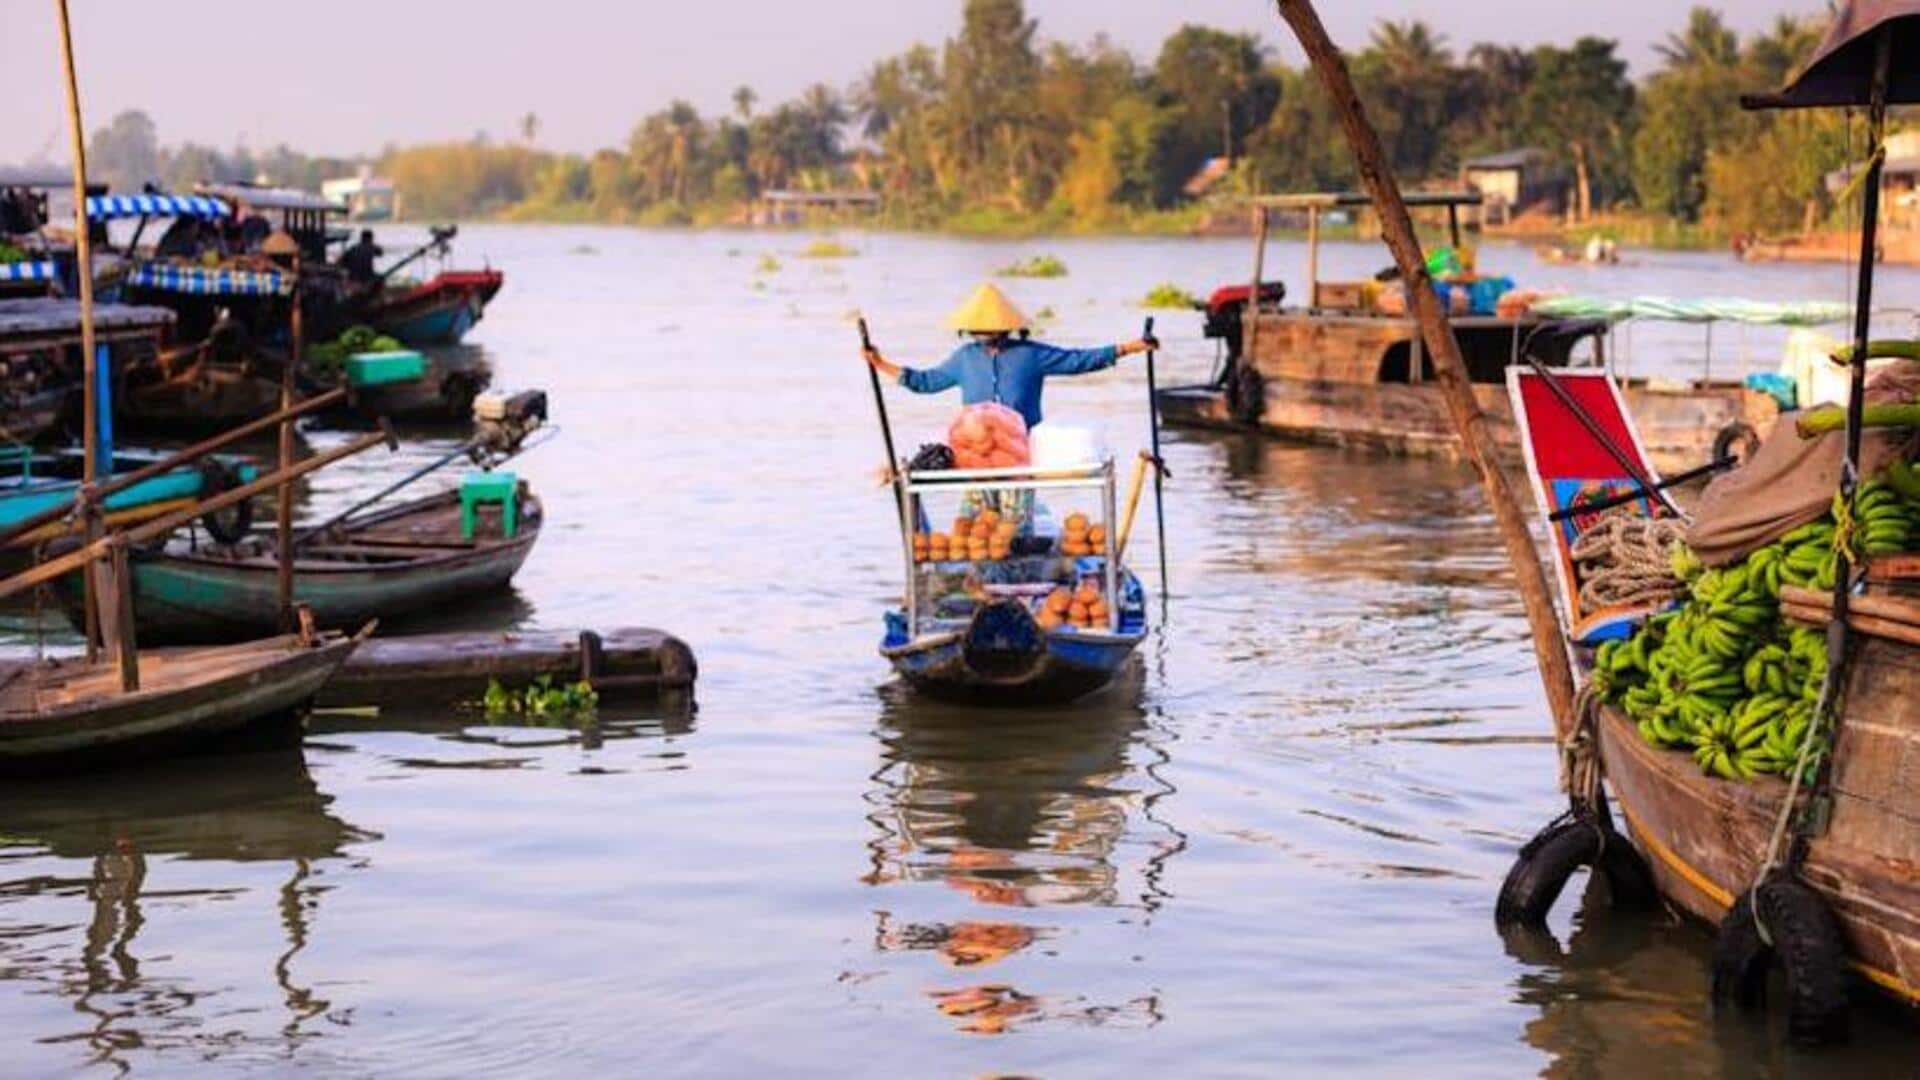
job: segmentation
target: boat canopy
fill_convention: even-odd
[[[1848,0],[1836,15],[1814,57],[1787,86],[1777,92],[1743,96],[1742,105],[1749,109],[1832,107],[1865,107],[1870,105],[1880,40],[1887,39],[1894,59],[1920,55],[1920,0]],[[1889,65],[1885,104],[1894,106],[1920,104],[1920,66],[1897,60]]]
[[[207,219],[223,218],[229,214],[229,206],[218,199],[202,195],[176,195],[160,193],[145,193],[133,195],[109,195],[89,196],[86,200],[88,219],[99,221],[138,217],[193,217]]]
[[[0,300],[0,337],[76,333],[81,329],[80,303],[76,300],[53,298]],[[101,330],[140,329],[169,325],[175,321],[175,314],[169,309],[161,307],[102,303],[93,306],[94,324]]]
[[[279,272],[205,267],[150,261],[137,264],[125,279],[128,286],[193,295],[226,296],[288,296],[292,290],[292,275]]]
[[[1320,210],[1366,206],[1372,205],[1371,197],[1361,192],[1340,192],[1336,193],[1304,193],[1262,196],[1257,196],[1252,200],[1255,205],[1271,209]],[[1408,192],[1403,195],[1403,202],[1410,207],[1452,207],[1481,205],[1484,200],[1478,191],[1456,191],[1452,192]]]
[[[54,280],[55,275],[55,266],[50,260],[29,260],[9,263],[0,263],[0,282],[41,282]]]
[[[1531,306],[1534,313],[1555,318],[1603,319],[1611,324],[1633,319],[1690,323],[1733,322],[1754,325],[1809,327],[1844,322],[1852,317],[1851,305],[1819,301],[1778,303],[1729,298],[1686,300],[1647,296],[1627,298],[1560,296],[1540,299]]]
[[[198,192],[252,208],[297,211],[311,211],[344,214],[348,209],[342,204],[312,193],[291,188],[258,187],[240,184],[202,184],[195,187]]]

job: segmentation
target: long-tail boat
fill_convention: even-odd
[[[1224,356],[1207,384],[1162,389],[1157,398],[1168,424],[1259,432],[1284,438],[1403,454],[1457,456],[1461,450],[1413,317],[1380,301],[1382,285],[1371,281],[1330,281],[1320,278],[1320,224],[1328,214],[1352,215],[1370,202],[1363,193],[1320,193],[1256,198],[1254,282],[1219,290],[1206,304],[1208,335],[1224,341]],[[1529,356],[1551,367],[1595,366],[1614,371],[1606,319],[1557,319],[1514,307],[1502,310],[1464,284],[1447,287],[1469,306],[1450,320],[1478,403],[1502,452],[1518,460],[1518,443],[1505,397],[1505,369]],[[1621,379],[1655,464],[1677,472],[1718,456],[1714,448],[1770,424],[1779,409],[1770,394],[1747,388],[1740,379],[1714,375],[1709,364],[1699,377],[1679,382],[1642,376]],[[1266,278],[1265,256],[1273,214],[1305,215],[1308,230],[1305,303],[1287,307],[1285,286]],[[1460,209],[1479,204],[1478,193],[1408,193],[1406,204],[1447,214],[1452,245],[1461,248]]]
[[[515,476],[490,470],[525,447],[527,437],[546,422],[546,397],[537,390],[511,396],[495,395],[480,404],[477,435],[429,466],[341,514],[301,532],[293,541],[292,594],[322,629],[342,629],[454,609],[504,590],[537,543],[543,521],[542,505]],[[134,615],[140,639],[157,644],[224,643],[276,633],[281,617],[278,546],[272,529],[209,544],[193,535],[176,535],[130,552]],[[490,471],[464,479],[459,488],[381,508],[387,496],[452,463],[476,459]],[[58,596],[76,627],[84,620],[82,581],[75,574],[58,582]],[[485,501],[472,498],[475,485],[494,489]]]

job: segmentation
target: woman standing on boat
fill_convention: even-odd
[[[1121,357],[1154,349],[1158,343],[1148,338],[1093,349],[1071,350],[1033,341],[1027,338],[1028,320],[994,284],[984,284],[949,319],[951,327],[973,338],[936,367],[920,370],[891,363],[873,348],[865,351],[866,362],[913,393],[935,394],[959,386],[964,404],[999,403],[1018,411],[1030,429],[1042,423],[1041,395],[1046,377],[1081,375],[1110,368]]]

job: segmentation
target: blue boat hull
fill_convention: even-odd
[[[1042,629],[1018,601],[1002,601],[981,607],[964,628],[948,628],[907,639],[901,617],[890,618],[890,631],[880,650],[904,681],[921,692],[944,700],[983,705],[1016,706],[1067,703],[1106,688],[1125,668],[1147,633],[1142,609],[1124,610],[1118,632],[1061,628],[1050,631]]]

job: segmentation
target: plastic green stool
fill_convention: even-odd
[[[502,528],[504,537],[512,538],[516,531],[517,492],[518,484],[517,474],[510,472],[481,472],[465,474],[460,485],[461,533],[463,540],[473,540],[476,528],[477,508],[481,503],[499,503],[502,508]]]

